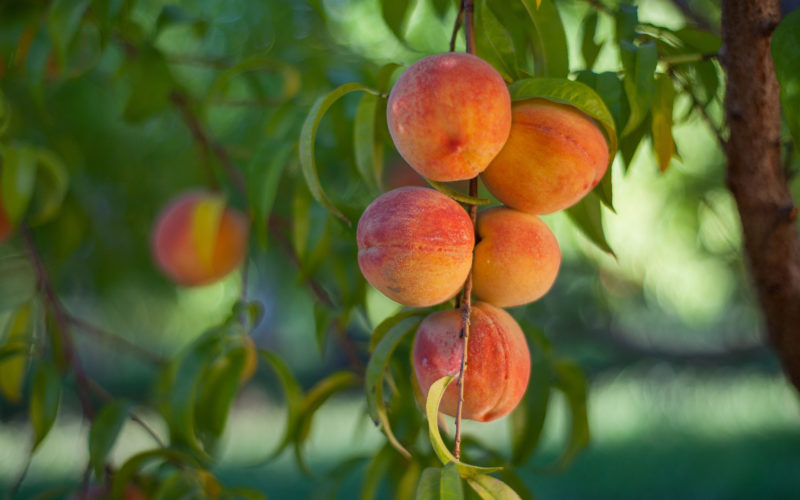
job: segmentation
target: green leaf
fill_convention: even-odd
[[[590,71],[580,71],[577,76],[577,81],[587,85],[596,91],[603,101],[613,117],[616,130],[621,130],[627,121],[629,109],[622,82],[616,74],[612,72],[605,72],[597,74]]]
[[[662,172],[666,171],[675,152],[675,145],[672,133],[673,122],[672,118],[675,93],[671,77],[661,73],[656,79],[656,88],[651,112],[652,116],[651,128],[652,127],[653,148],[659,168]]]
[[[291,207],[292,212],[291,233],[292,246],[302,268],[306,268],[305,257],[307,252],[308,240],[311,227],[311,201],[306,190],[302,188],[301,184],[298,182],[295,186],[294,194]]]
[[[455,462],[451,462],[446,464],[441,471],[441,475],[439,491],[439,498],[442,500],[462,500],[464,497],[463,487],[459,471],[458,466]]]
[[[301,132],[299,143],[299,153],[302,172],[309,190],[316,201],[320,203],[334,215],[343,220],[349,227],[353,224],[337,209],[329,199],[321,186],[314,157],[314,144],[319,123],[329,107],[341,97],[353,91],[364,91],[374,93],[378,93],[367,87],[357,83],[349,83],[341,86],[331,92],[326,96],[319,97],[310,110],[304,122]]]
[[[29,221],[31,225],[39,225],[52,219],[59,211],[67,192],[69,177],[66,167],[59,157],[52,152],[44,149],[40,149],[35,152],[38,164],[36,186],[34,193],[33,206],[30,211]]]
[[[519,496],[513,489],[503,482],[491,476],[485,475],[480,475],[466,479],[468,483],[481,498],[483,500],[521,500]]]
[[[114,474],[112,478],[111,489],[111,498],[116,499],[122,499],[126,488],[140,469],[148,463],[153,461],[166,462],[178,465],[192,467],[200,467],[200,464],[193,457],[173,448],[159,448],[151,450],[143,451],[129,458]]]
[[[7,130],[11,122],[12,115],[11,108],[5,98],[1,89],[0,92],[0,139]]]
[[[485,205],[493,203],[490,199],[474,197],[467,194],[462,193],[451,188],[446,183],[435,181],[425,178],[426,182],[432,187],[438,191],[459,202],[474,205]]]
[[[592,12],[584,18],[582,25],[582,37],[581,50],[586,69],[591,69],[593,66],[602,47],[602,44],[595,43],[595,39],[598,17],[596,10]]]
[[[107,458],[124,424],[130,413],[130,405],[122,401],[114,400],[104,406],[100,412],[96,415],[92,423],[89,434],[89,449],[90,461],[94,469],[96,477],[102,481],[105,477],[104,472]]]
[[[361,500],[371,500],[375,498],[379,488],[380,482],[391,464],[395,452],[391,446],[387,444],[381,448],[369,463],[364,473],[364,477],[361,490]]]
[[[780,98],[783,112],[791,135],[795,143],[796,149],[800,149],[800,71],[797,70],[800,66],[800,11],[795,11],[785,16],[773,33],[770,48],[780,89]]]
[[[534,0],[521,0],[533,24],[532,35],[534,62],[537,76],[556,77],[566,77],[569,72],[568,46],[564,29],[560,16],[552,0],[537,0],[534,5]]]
[[[417,485],[415,500],[439,500],[440,490],[439,488],[441,476],[441,469],[433,467],[428,467],[423,470]]]
[[[244,170],[247,174],[247,184],[254,220],[254,226],[260,245],[264,248],[268,245],[268,236],[269,220],[276,198],[280,180],[291,155],[294,144],[289,141],[280,141],[264,140]]]
[[[417,321],[409,328],[405,330],[393,330],[392,328],[403,320],[412,315],[401,313],[384,321],[376,330],[380,328],[385,329],[386,333],[376,345],[368,362],[365,375],[365,389],[369,413],[376,425],[380,423],[387,438],[396,449],[407,458],[411,457],[410,453],[401,445],[392,432],[390,424],[383,399],[383,386],[384,375],[389,363],[392,354],[401,341],[407,336],[415,332],[421,321]]]
[[[458,377],[450,376],[445,376],[433,383],[429,388],[426,403],[426,416],[428,423],[429,438],[433,449],[440,461],[445,465],[451,462],[456,463],[461,477],[468,478],[476,476],[481,474],[494,472],[502,469],[502,467],[482,467],[471,465],[458,461],[445,444],[438,429],[438,413],[440,402],[447,387]]]
[[[649,111],[655,91],[655,83],[654,76],[658,61],[658,56],[656,45],[651,42],[645,43],[638,46],[623,40],[620,44],[620,56],[625,74],[623,83],[630,109],[630,115],[621,135],[624,136],[634,131],[645,118]]]
[[[610,111],[601,97],[588,85],[578,82],[564,79],[552,78],[536,78],[517,81],[509,87],[512,101],[516,101],[534,98],[542,98],[570,105],[575,107],[597,121],[602,127],[609,146],[609,163],[613,161],[617,148],[617,139],[615,123]]]
[[[404,32],[405,20],[411,4],[411,0],[391,0],[389,1],[381,1],[381,14],[386,24],[399,40],[404,39]]]
[[[409,309],[411,310],[402,311],[385,319],[373,330],[370,339],[369,351],[373,352],[378,345],[389,331],[404,320],[412,317],[426,315],[429,311],[425,309]]]
[[[683,44],[701,54],[715,54],[719,52],[722,46],[722,42],[719,36],[713,33],[695,28],[690,26],[688,26],[672,32]]]
[[[170,104],[170,95],[177,87],[174,79],[163,54],[152,45],[142,44],[135,56],[126,64],[131,88],[131,92],[123,112],[123,119],[133,123],[139,123],[168,108]]]
[[[0,197],[7,215],[13,224],[20,222],[26,213],[34,192],[37,170],[36,150],[26,146],[6,147],[0,144],[0,153],[3,167],[0,171]]]
[[[198,36],[203,36],[207,29],[208,24],[203,20],[193,16],[177,5],[165,5],[162,9],[157,19],[156,23],[154,39],[167,27],[175,25],[188,25],[192,26]]]
[[[55,0],[50,6],[48,17],[48,30],[56,51],[57,56],[62,67],[65,65],[67,49],[74,37],[81,23],[87,8],[91,0]]]
[[[587,393],[586,380],[578,365],[570,361],[561,360],[553,363],[553,373],[555,377],[554,386],[563,392],[566,397],[570,412],[570,433],[566,448],[551,469],[563,470],[589,442],[590,437],[587,407]]]
[[[513,81],[519,78],[516,55],[513,40],[510,34],[500,22],[491,10],[488,4],[488,0],[479,0],[475,8],[475,29],[477,54],[494,66],[507,82]]]
[[[602,209],[600,199],[594,192],[590,192],[578,203],[566,209],[566,212],[569,217],[584,234],[597,246],[602,250],[614,256],[615,256],[606,239],[602,224]]]
[[[515,465],[521,465],[527,461],[537,447],[544,425],[548,409],[551,389],[549,361],[543,355],[535,355],[532,359],[530,381],[523,400],[517,408],[511,415],[512,441],[512,449],[511,462]]]
[[[376,115],[378,95],[367,93],[362,96],[357,108],[354,123],[354,149],[356,165],[362,178],[372,190],[377,191],[382,170],[382,159],[378,150],[381,146],[375,129],[376,123]]]
[[[292,373],[284,360],[275,354],[267,350],[259,349],[259,353],[262,359],[270,364],[280,380],[286,400],[287,416],[287,421],[283,437],[276,447],[261,463],[265,463],[275,458],[292,442],[297,424],[303,409],[303,392],[301,387]]]
[[[224,431],[231,405],[238,392],[248,354],[247,347],[242,343],[238,343],[219,357],[205,370],[199,386],[194,411],[196,427],[199,434],[208,447],[212,447]]]
[[[715,61],[702,61],[691,65],[695,72],[697,79],[704,94],[702,101],[706,106],[712,102],[717,95],[720,84],[720,80]]]
[[[624,41],[632,43],[635,39],[638,22],[638,8],[633,5],[622,3],[615,14],[616,36],[616,40],[618,44]]]
[[[33,427],[34,439],[33,450],[35,450],[48,434],[57,416],[61,394],[61,381],[59,373],[55,366],[49,363],[42,363],[37,366],[33,379],[29,411],[30,419]]]
[[[265,51],[248,56],[239,62],[219,73],[210,87],[206,98],[207,102],[216,97],[223,97],[233,81],[237,78],[255,71],[269,71],[279,74],[282,80],[282,84],[279,94],[270,99],[271,104],[283,103],[296,95],[300,87],[301,76],[299,71],[293,66],[271,56]]]
[[[455,4],[453,0],[432,0],[432,4],[435,12],[441,19],[449,12],[451,6]]]
[[[33,329],[33,306],[30,302],[16,310],[9,320],[5,334],[5,343],[0,346],[0,353],[5,353],[0,360],[0,392],[7,401],[16,404],[21,400],[23,387],[28,363],[27,349]]]

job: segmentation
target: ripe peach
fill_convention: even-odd
[[[172,201],[160,214],[153,233],[152,248],[155,260],[161,270],[175,283],[186,286],[197,286],[211,283],[220,279],[240,265],[244,258],[247,248],[249,226],[247,218],[239,212],[224,206],[222,200],[212,193],[193,191],[185,194]]]
[[[0,244],[6,241],[11,235],[13,231],[13,226],[5,210],[3,204],[2,198],[0,195]]]
[[[530,356],[525,337],[517,322],[504,310],[484,302],[475,302],[472,307],[467,366],[464,383],[464,401],[461,417],[484,422],[505,416],[513,410],[523,397],[530,377]],[[426,397],[432,383],[444,376],[458,374],[462,355],[462,341],[460,337],[461,311],[456,308],[431,314],[420,325],[413,345],[413,364],[417,379]],[[439,409],[448,415],[455,416],[458,398],[458,388],[454,382],[445,392]]]
[[[491,65],[476,56],[464,53],[445,53],[423,58],[408,68],[396,82],[389,96],[387,108],[387,122],[395,146],[406,161],[424,177],[437,181],[451,181],[469,179],[483,171],[502,148],[507,139],[511,125],[511,107],[509,94],[503,79]]]
[[[432,189],[417,187],[406,187],[393,190],[382,195],[369,205],[359,220],[357,230],[358,260],[361,271],[368,282],[392,300],[408,306],[428,306],[440,303],[454,296],[464,283],[471,267],[474,242],[474,230],[467,212],[456,202],[445,195]]]
[[[549,290],[555,281],[561,261],[561,254],[557,240],[546,224],[535,215],[522,212],[504,207],[497,207],[480,212],[477,221],[477,230],[479,241],[475,249],[473,268],[473,293],[480,299],[499,307],[513,307],[537,300]]]
[[[513,107],[513,123],[508,140],[502,150],[482,174],[482,179],[491,193],[507,206],[523,211],[536,214],[547,214],[569,207],[577,202],[599,183],[607,169],[609,155],[607,143],[601,131],[591,119],[573,107],[541,99],[531,99],[515,103]]]

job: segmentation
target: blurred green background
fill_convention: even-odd
[[[547,417],[544,442],[530,464],[518,470],[538,498],[800,498],[800,402],[768,348],[742,258],[741,233],[734,203],[724,184],[724,156],[704,122],[689,114],[690,102],[677,100],[674,132],[680,158],[661,174],[646,140],[626,167],[618,157],[613,167],[616,213],[604,211],[604,226],[616,259],[598,250],[560,213],[546,218],[561,243],[564,260],[555,288],[541,301],[512,313],[542,328],[558,353],[576,359],[590,379],[589,408],[592,443],[565,472],[543,471],[560,453],[568,420],[561,400]],[[176,112],[167,110],[137,124],[122,119],[133,81],[119,70],[125,47],[111,45],[91,72],[34,88],[12,74],[0,79],[3,91],[19,116],[19,135],[55,149],[70,168],[70,190],[62,214],[36,234],[69,310],[166,358],[226,316],[241,292],[239,273],[203,289],[177,290],[155,272],[149,257],[149,231],[157,211],[175,194],[206,181],[200,164],[207,160]],[[344,81],[372,81],[378,65],[388,62],[409,63],[428,53],[446,51],[456,10],[439,20],[426,2],[419,2],[407,27],[407,44],[400,43],[383,23],[376,0],[303,2],[249,0],[179,1],[191,19],[158,30],[154,44],[167,55],[171,76],[191,95],[206,97],[203,118],[211,134],[226,145],[254,184],[283,143],[295,141],[305,113],[316,97]],[[271,372],[263,368],[235,405],[217,472],[225,482],[254,485],[275,499],[327,495],[332,467],[347,457],[368,457],[383,440],[365,413],[365,403],[359,391],[331,400],[317,415],[306,454],[315,478],[300,475],[288,451],[276,463],[257,465],[279,438],[284,422],[282,397]],[[248,298],[264,303],[265,315],[253,334],[258,345],[281,352],[305,387],[348,360],[332,339],[322,353],[316,344],[314,299],[279,243],[269,238],[265,250],[256,244],[247,268]],[[77,483],[86,460],[86,427],[73,396],[66,396],[55,428],[35,457],[18,498],[30,498],[52,486]],[[342,206],[363,207],[371,195],[356,179],[350,133],[331,123],[353,117],[356,101],[347,98],[319,128],[318,160],[327,192]],[[114,392],[142,401],[154,375],[147,362],[105,340],[78,335],[80,352],[89,372]],[[321,246],[328,213],[297,190],[297,162],[289,161],[275,197],[274,215],[289,220],[307,214],[308,226],[291,234],[294,250],[311,256]],[[0,490],[5,490],[20,473],[31,434],[22,406],[0,401]],[[18,2],[0,2],[0,49],[5,57],[13,54],[29,21]],[[369,290],[365,315],[348,324],[349,334],[364,344],[373,326],[397,307]],[[266,68],[250,74],[259,84],[235,78],[219,96],[211,95],[220,70],[252,54],[263,54]],[[571,68],[581,69],[579,24],[588,4],[576,0],[558,2],[571,48]],[[640,20],[676,28],[687,22],[672,1],[638,1]],[[507,429],[502,422],[467,426],[468,433],[502,451],[508,448]],[[128,424],[113,454],[118,462],[151,444],[140,429]],[[141,0],[133,13],[138,26],[152,31],[166,1]],[[360,460],[350,474],[342,474],[339,498],[354,498],[365,463]],[[29,73],[41,68],[50,50],[43,37],[34,38],[27,64]],[[617,71],[619,54],[607,43],[594,69]],[[720,21],[715,1],[691,3],[714,26]],[[325,260],[350,258],[333,246],[311,270],[324,274]],[[613,38],[611,21],[601,18],[596,40]],[[0,246],[0,257],[21,253],[19,243]],[[287,102],[274,104],[293,84],[300,86]],[[722,121],[719,99],[710,108],[713,119]],[[335,238],[354,238],[354,231],[340,227]],[[156,85],[148,74],[132,85]],[[388,176],[398,161],[387,159]],[[233,205],[245,202],[231,194]]]

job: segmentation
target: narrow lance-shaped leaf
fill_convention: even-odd
[[[578,366],[571,361],[560,361],[553,363],[554,386],[563,392],[566,398],[570,412],[570,432],[566,447],[563,453],[551,468],[558,470],[565,468],[579,452],[588,444],[590,437],[587,407],[587,396],[586,379]]]
[[[423,470],[416,488],[415,500],[439,500],[439,487],[441,476],[441,469],[433,467],[428,467]]]
[[[772,35],[770,51],[775,65],[776,74],[780,88],[780,97],[783,113],[797,150],[800,150],[800,73],[798,69],[800,65],[800,9],[785,16]]]
[[[439,488],[439,498],[442,500],[462,500],[464,496],[463,486],[459,471],[458,466],[455,462],[451,462],[446,464],[441,471],[441,476]]]
[[[476,205],[482,205],[491,204],[491,199],[473,197],[467,194],[462,193],[451,188],[444,183],[427,179],[425,179],[430,186],[454,200],[462,203]]]
[[[523,400],[516,410],[511,415],[512,437],[512,451],[511,462],[515,465],[521,465],[527,461],[537,446],[543,429],[548,409],[551,389],[550,378],[550,368],[548,360],[542,355],[532,357],[531,372],[529,385]]]
[[[284,360],[272,352],[260,348],[259,353],[262,359],[269,363],[278,376],[285,395],[287,412],[285,431],[282,439],[271,453],[261,463],[265,463],[276,457],[292,442],[302,409],[303,403],[303,393],[300,385],[292,373]]]
[[[616,38],[617,43],[620,43],[624,41],[631,42],[635,39],[638,22],[638,7],[626,3],[622,3],[615,14]]]
[[[299,153],[302,173],[313,198],[327,208],[331,213],[350,225],[350,221],[335,207],[323,190],[319,179],[314,154],[314,144],[318,127],[322,118],[331,105],[341,97],[353,91],[365,91],[373,93],[377,92],[363,85],[356,83],[347,83],[330,92],[327,96],[321,96],[313,105],[306,118],[302,128],[299,143]]]
[[[655,90],[654,76],[658,61],[658,56],[655,44],[651,42],[645,43],[638,46],[623,40],[620,44],[620,55],[625,73],[623,84],[630,108],[630,115],[621,135],[624,136],[634,131],[645,118],[649,111]]]
[[[32,315],[34,310],[30,302],[16,310],[9,320],[5,334],[5,344],[0,344],[1,352],[7,353],[0,360],[0,392],[6,400],[12,403],[17,403],[21,400],[26,371],[28,363],[27,348],[31,335],[33,322]]]
[[[201,380],[195,406],[195,422],[199,435],[208,446],[213,446],[224,431],[231,405],[240,387],[248,355],[247,348],[244,344],[244,337],[241,337],[242,341],[217,358],[205,371]]]
[[[43,363],[38,365],[33,378],[30,403],[29,413],[34,433],[34,439],[33,450],[35,450],[48,434],[57,416],[61,394],[61,381],[59,373],[55,366],[49,363]]]
[[[578,203],[566,209],[566,213],[570,218],[589,239],[602,250],[614,256],[616,256],[608,243],[602,225],[602,208],[599,198],[591,191]]]
[[[479,495],[482,500],[521,500],[520,496],[510,487],[499,479],[484,474],[466,479],[468,483],[472,488]]]
[[[60,158],[49,150],[40,149],[35,152],[38,165],[34,201],[34,205],[31,210],[29,221],[31,225],[37,225],[48,221],[54,217],[60,209],[68,188],[69,175],[66,167]]]
[[[96,416],[92,423],[89,434],[89,449],[90,461],[94,469],[96,477],[100,480],[104,479],[104,472],[107,458],[129,414],[130,406],[124,402],[115,400],[104,406]]]
[[[596,11],[593,11],[585,17],[582,26],[583,35],[582,36],[581,50],[584,60],[586,69],[591,69],[593,66],[602,47],[602,44],[595,43],[595,38],[598,16]]]
[[[521,0],[527,11],[532,22],[534,62],[537,76],[558,77],[566,77],[569,72],[568,46],[564,29],[560,16],[552,0],[537,0],[534,5],[534,0]]]
[[[262,247],[266,247],[268,240],[268,232],[269,218],[276,198],[279,183],[294,146],[291,142],[278,143],[265,140],[245,169],[248,174],[248,188],[249,194],[248,198],[251,202],[257,236]]]
[[[458,461],[455,457],[449,450],[443,440],[439,431],[438,424],[438,416],[440,403],[446,389],[457,378],[452,376],[445,376],[433,383],[429,388],[426,403],[426,416],[428,423],[429,439],[434,452],[442,463],[444,465],[454,461],[457,465],[461,476],[467,478],[482,474],[494,472],[503,469],[500,467],[482,467],[471,465]]]
[[[387,333],[376,345],[367,365],[365,377],[365,388],[369,413],[374,421],[381,424],[388,440],[399,452],[408,458],[412,457],[410,453],[401,445],[392,432],[388,417],[383,400],[383,384],[384,374],[387,368],[392,354],[403,338],[416,331],[420,321],[415,322],[411,327],[405,330],[392,330],[392,327],[401,321],[390,317],[389,323],[384,322]]]
[[[0,155],[3,159],[2,168],[0,172],[0,195],[6,214],[12,223],[17,223],[22,219],[27,210],[34,191],[36,178],[37,164],[35,152],[32,148],[26,146],[12,147],[6,147],[0,144]]]
[[[131,457],[114,473],[111,486],[111,498],[116,499],[121,499],[126,488],[140,469],[148,463],[156,461],[161,462],[165,462],[192,467],[192,468],[202,466],[193,457],[178,450],[171,448],[158,448],[141,452]]]
[[[85,12],[91,0],[55,0],[50,6],[48,17],[48,30],[62,68],[66,60],[67,49],[74,37],[80,25]]]
[[[385,319],[377,326],[376,326],[371,335],[369,349],[371,353],[375,348],[388,332],[398,324],[406,319],[417,316],[421,316],[427,314],[427,310],[423,309],[409,309],[411,310],[402,311],[392,316]]]
[[[375,455],[368,465],[364,473],[364,478],[362,484],[360,500],[371,500],[376,497],[381,480],[390,466],[395,453],[391,445],[384,445]]]
[[[377,136],[375,128],[376,122],[375,117],[379,96],[367,92],[362,97],[358,105],[354,121],[354,149],[356,166],[362,178],[372,190],[377,190],[377,186],[375,172],[382,170],[375,163],[380,160],[376,150],[377,146],[376,141]]]
[[[506,81],[513,81],[519,78],[517,60],[513,40],[510,34],[500,22],[488,6],[489,0],[479,0],[475,7],[475,29],[477,54],[494,66]]]
[[[661,74],[656,79],[656,87],[652,110],[652,120],[651,124],[652,130],[653,148],[659,168],[662,172],[666,171],[675,152],[675,145],[672,133],[672,126],[673,122],[672,117],[675,92],[671,78],[665,74]]]

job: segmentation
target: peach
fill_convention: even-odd
[[[556,278],[561,260],[561,253],[557,240],[547,225],[535,215],[503,207],[495,207],[479,213],[477,223],[478,243],[475,248],[473,268],[473,292],[479,299],[500,307],[511,307],[525,304],[539,299],[551,288]]]
[[[368,206],[360,218],[357,229],[358,261],[362,273],[368,282],[392,300],[408,306],[421,307],[438,304],[453,297],[464,283],[472,265],[472,253],[474,245],[474,230],[467,212],[456,202],[445,195],[432,189],[417,187],[403,187],[385,193]]]
[[[2,196],[0,196],[0,244],[6,241],[11,235],[13,231],[14,227],[5,210],[3,205]]]
[[[524,334],[514,319],[504,310],[484,302],[477,302],[472,305],[467,365],[464,383],[464,400],[461,417],[484,422],[494,420],[510,413],[523,398],[530,376],[530,355]],[[421,389],[426,397],[431,384],[442,377],[459,373],[463,347],[460,336],[461,322],[461,311],[456,308],[431,314],[420,325],[414,342],[412,359],[415,373]],[[440,405],[440,411],[455,417],[458,398],[458,388],[454,382],[445,392]]]
[[[513,104],[513,122],[510,135],[504,147],[482,174],[482,178],[489,191],[502,202],[512,208],[535,214],[547,214],[569,207],[577,202],[599,183],[606,171],[609,159],[608,147],[604,136],[593,120],[573,107],[541,99],[530,99]]]
[[[391,136],[399,153],[421,176],[437,181],[453,181],[473,178],[486,168],[507,141],[511,125],[511,105],[509,93],[503,79],[491,65],[476,56],[464,53],[444,53],[423,58],[410,66],[396,82],[389,96],[387,107],[387,122]]]
[[[244,259],[247,249],[249,226],[247,218],[239,212],[225,206],[221,198],[214,194],[200,191],[193,191],[185,194],[172,201],[159,215],[153,234],[152,249],[157,266],[175,283],[186,286],[197,286],[211,283],[219,280],[240,265]]]

